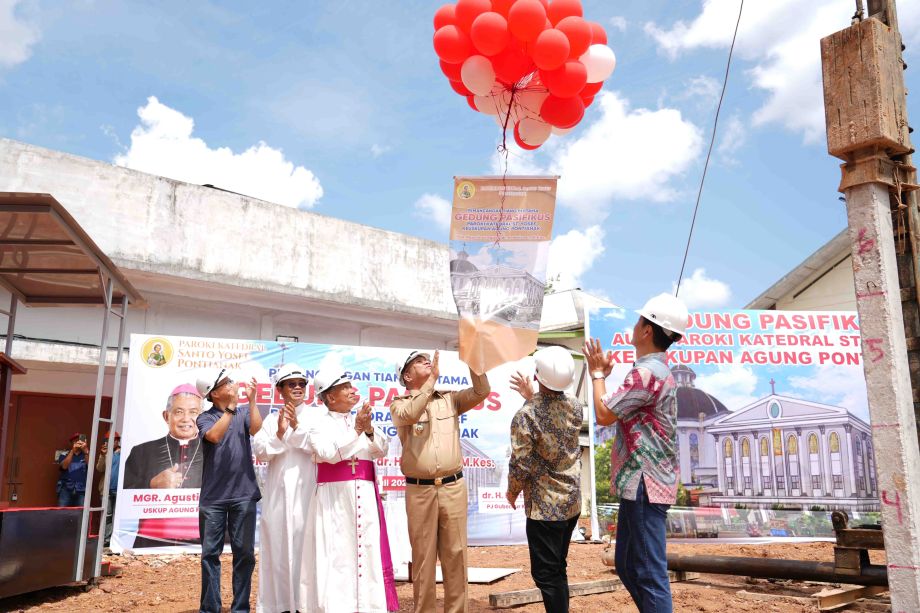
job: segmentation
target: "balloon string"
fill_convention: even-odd
[[[500,208],[495,240],[492,246],[497,247],[501,246],[502,231],[501,231],[504,215],[504,209],[507,187],[507,178],[509,163],[509,150],[507,144],[507,132],[517,92],[517,85],[516,83],[511,86],[509,103],[502,128],[502,142],[498,149],[500,154],[503,158],[502,188],[499,195]],[[499,105],[499,112],[501,112],[501,105]]]

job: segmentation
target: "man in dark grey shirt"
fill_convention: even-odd
[[[256,434],[263,424],[256,400],[257,386],[254,378],[247,389],[249,404],[248,411],[237,411],[239,383],[233,381],[227,369],[216,369],[197,380],[197,389],[213,406],[197,418],[197,425],[202,437],[203,453],[202,483],[199,504],[199,525],[202,544],[202,580],[200,611],[204,613],[221,613],[220,584],[220,556],[223,549],[225,531],[229,531],[233,560],[232,586],[233,590],[232,612],[248,612],[252,577],[255,564],[254,547],[257,503],[261,496],[253,468],[250,436]]]

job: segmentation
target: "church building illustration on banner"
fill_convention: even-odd
[[[777,394],[775,381],[770,380],[770,394],[732,412],[718,399],[695,386],[696,373],[687,365],[677,365],[671,368],[677,383],[679,452],[682,481],[687,488],[701,487],[711,492],[711,504],[731,506],[738,504],[751,508],[769,508],[774,505],[807,509],[813,506],[860,511],[879,510],[879,503],[870,426],[845,408]]]

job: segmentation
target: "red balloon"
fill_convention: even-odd
[[[481,14],[475,19],[471,27],[470,36],[474,46],[482,55],[492,56],[502,51],[507,45],[510,38],[506,19],[498,13],[489,11]]]
[[[500,14],[505,17],[507,17],[510,9],[515,0],[492,0],[492,11],[496,12]]]
[[[585,108],[589,107],[593,102],[595,98],[594,96],[581,96],[582,99],[584,104]]]
[[[448,25],[441,28],[435,32],[433,40],[434,48],[438,57],[448,63],[459,64],[465,60],[471,55],[472,49],[471,43],[469,37],[458,27],[454,25]]]
[[[582,97],[589,96],[595,96],[602,88],[604,82],[599,82],[597,83],[587,83],[584,87],[579,93]]]
[[[608,41],[607,35],[602,25],[596,22],[588,22],[591,28],[592,32],[592,40],[591,44],[602,44],[606,45]]]
[[[466,88],[464,84],[460,81],[449,81],[450,86],[452,87],[455,92],[463,96],[471,97],[474,94]]]
[[[554,70],[540,70],[541,79],[551,94],[561,98],[567,98],[578,95],[586,85],[587,75],[587,70],[583,64],[576,60],[568,60],[560,67]]]
[[[491,10],[491,0],[457,0],[455,11],[456,23],[465,33],[470,33],[473,21],[483,13]]]
[[[547,15],[554,26],[559,23],[562,19],[572,16],[583,17],[583,9],[580,0],[552,0],[547,11]]]
[[[466,97],[468,104],[474,111],[479,112],[479,110],[475,105],[474,101],[474,97],[475,96],[471,95],[466,96]]]
[[[518,0],[510,8],[508,18],[508,23],[511,33],[518,39],[524,42],[530,42],[535,40],[541,31],[545,28],[546,20],[546,10],[539,0]]]
[[[494,56],[491,60],[497,77],[504,83],[510,85],[517,82],[526,75],[534,71],[535,66],[532,61],[517,44],[509,44],[502,52]]]
[[[572,127],[578,123],[584,115],[585,108],[583,100],[577,96],[569,98],[561,98],[550,94],[541,106],[540,113],[542,119],[553,126],[561,128],[567,128]]]
[[[434,16],[434,27],[435,31],[447,25],[455,25],[456,21],[455,16],[455,4],[445,4],[437,10]]]
[[[570,45],[568,39],[565,34],[558,30],[552,29],[547,29],[540,33],[533,45],[531,51],[531,55],[537,67],[543,70],[553,70],[559,68],[568,59],[570,51]]]
[[[461,72],[462,64],[454,64],[448,63],[442,60],[439,60],[440,67],[444,75],[451,81],[462,81]]]
[[[548,10],[549,6],[549,0],[539,0],[539,2],[543,5],[544,9],[544,10]]]
[[[533,150],[537,149],[541,145],[530,145],[523,141],[520,136],[519,129],[520,122],[516,121],[514,127],[514,132],[513,130],[514,139],[516,143],[521,149],[528,150]]]
[[[586,52],[592,43],[592,29],[588,22],[580,17],[575,16],[571,16],[563,19],[556,25],[556,29],[560,30],[568,37],[570,45],[570,57],[576,59]]]

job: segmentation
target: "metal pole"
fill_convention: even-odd
[[[123,295],[121,301],[121,308],[116,357],[112,397],[110,413],[110,426],[107,447],[109,451],[106,458],[104,484],[101,499],[102,510],[94,566],[94,576],[101,576],[102,555],[104,547],[104,537],[107,526],[107,518],[112,471],[112,464],[114,453],[114,434],[118,428],[118,416],[120,405],[120,389],[124,339],[128,301],[127,296]]]
[[[6,443],[8,436],[8,425],[9,409],[12,381],[12,369],[8,366],[3,368],[3,386],[4,390],[2,404],[2,427],[0,427],[0,479],[6,478]],[[7,331],[5,342],[5,354],[11,358],[13,338],[18,300],[17,296],[11,292]],[[7,479],[8,489],[12,481],[12,475]],[[11,492],[7,491],[8,497]]]
[[[824,562],[776,559],[751,558],[728,556],[691,556],[669,553],[667,557],[667,566],[669,570],[767,578],[867,585],[888,586],[888,578],[885,567],[880,565],[871,565],[864,567],[859,575],[847,575],[836,573],[834,562]]]
[[[105,308],[102,328],[96,386],[90,448],[88,455],[85,493],[74,575],[74,581],[78,582],[83,580],[86,546],[88,538],[89,519],[95,462],[91,460],[96,457],[98,430],[107,353],[107,342],[109,319],[112,303],[113,281],[110,277],[105,283]],[[99,535],[100,540],[103,535]]]

